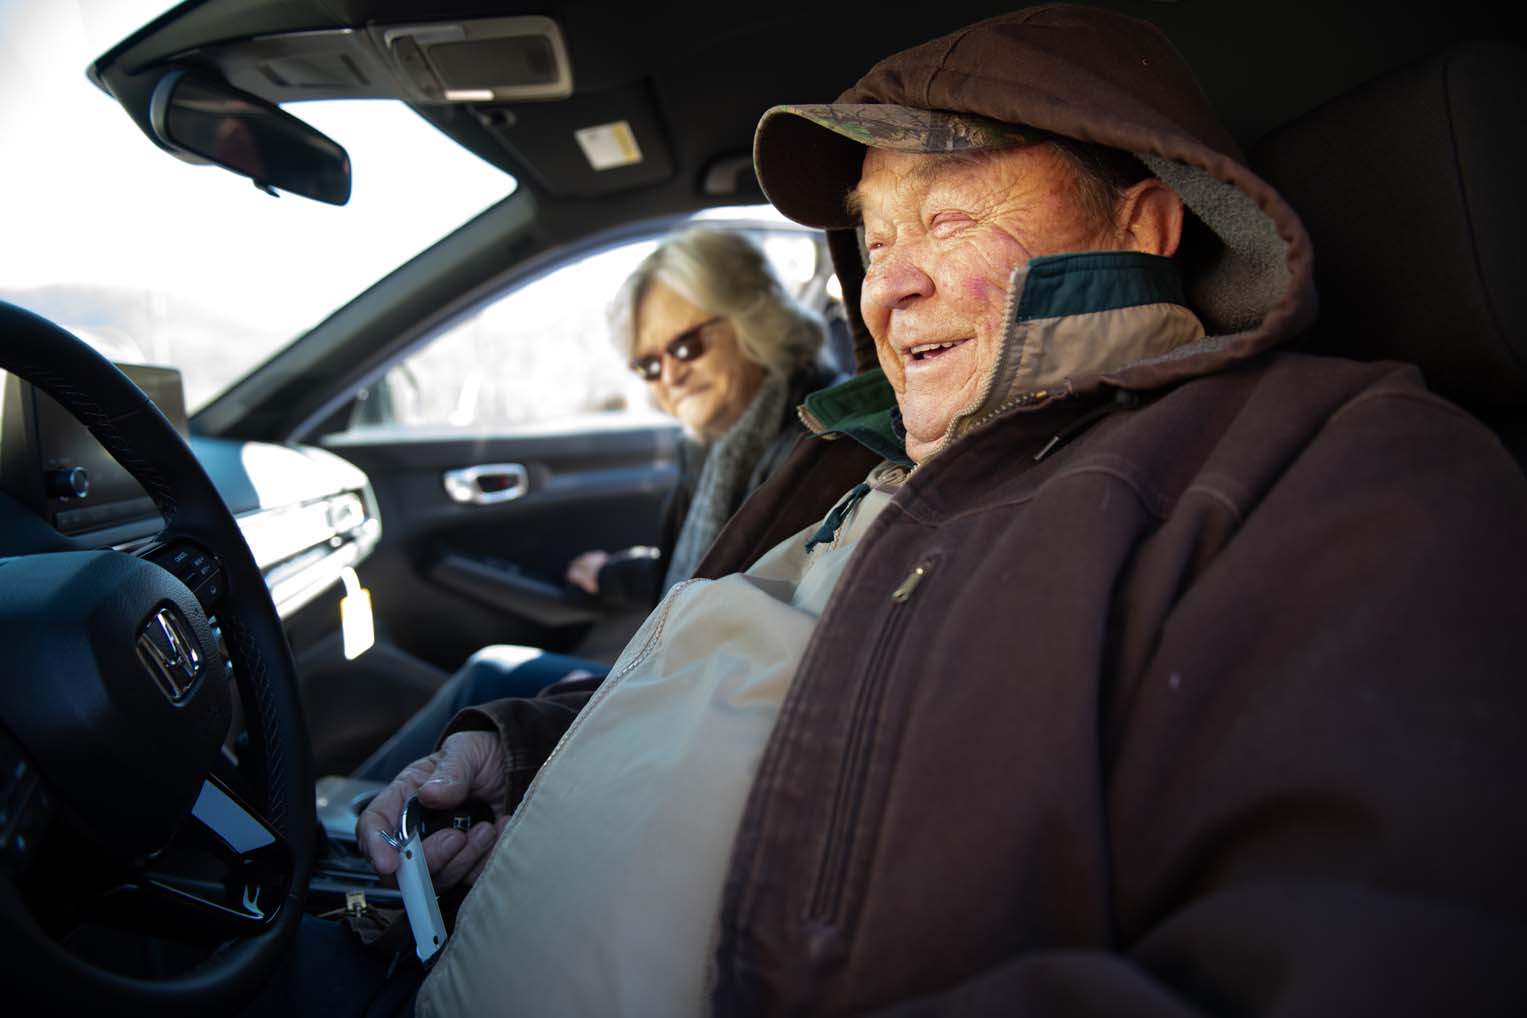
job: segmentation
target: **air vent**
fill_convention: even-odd
[[[456,22],[377,27],[370,29],[374,40],[392,59],[399,78],[413,87],[416,100],[431,102],[495,102],[560,99],[572,95],[572,75],[565,45],[558,24],[546,17],[530,16]]]

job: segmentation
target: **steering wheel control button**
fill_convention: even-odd
[[[216,603],[220,601],[224,591],[224,582],[221,573],[214,571],[196,586],[193,591],[204,608],[210,612]]]
[[[203,580],[212,575],[215,570],[215,566],[210,556],[204,552],[198,551],[192,551],[186,563],[189,574],[198,580]]]
[[[38,773],[9,741],[0,739],[0,862],[17,872],[21,870],[34,853],[48,822],[48,800]]]
[[[220,626],[214,621],[209,621],[209,627],[213,635],[216,659],[222,663],[223,678],[231,679],[235,678],[235,671],[226,646]]]
[[[208,552],[188,544],[179,544],[156,552],[148,557],[175,576],[191,589],[205,610],[209,612],[221,601],[225,591],[225,581],[216,558]]]
[[[142,626],[137,641],[138,654],[145,667],[171,701],[178,703],[188,694],[201,672],[202,654],[191,634],[190,626],[175,607],[167,605],[158,609]]]

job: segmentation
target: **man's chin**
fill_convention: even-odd
[[[909,435],[905,445],[907,456],[915,465],[919,465],[936,450],[936,443],[922,443],[916,440]]]
[[[926,427],[907,422],[904,418],[903,422],[906,427],[906,437],[905,446],[908,456],[916,463],[920,463],[928,455],[934,452],[943,439],[947,428],[947,422]]]

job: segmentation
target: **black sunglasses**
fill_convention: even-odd
[[[703,331],[722,320],[719,315],[693,327],[678,335],[665,346],[662,352],[680,362],[691,362],[702,356],[708,347]],[[632,359],[628,365],[632,371],[645,381],[652,382],[660,379],[662,368],[662,354],[650,353]]]

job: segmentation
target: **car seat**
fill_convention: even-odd
[[[1320,311],[1316,326],[1300,341],[1302,349],[1366,360],[1395,359],[1418,364],[1432,389],[1464,407],[1496,430],[1520,463],[1527,463],[1527,298],[1520,247],[1527,238],[1527,194],[1520,181],[1527,155],[1520,114],[1527,106],[1527,52],[1507,44],[1479,42],[1459,45],[1427,60],[1393,71],[1286,124],[1250,149],[1250,162],[1300,213],[1313,240]]]

